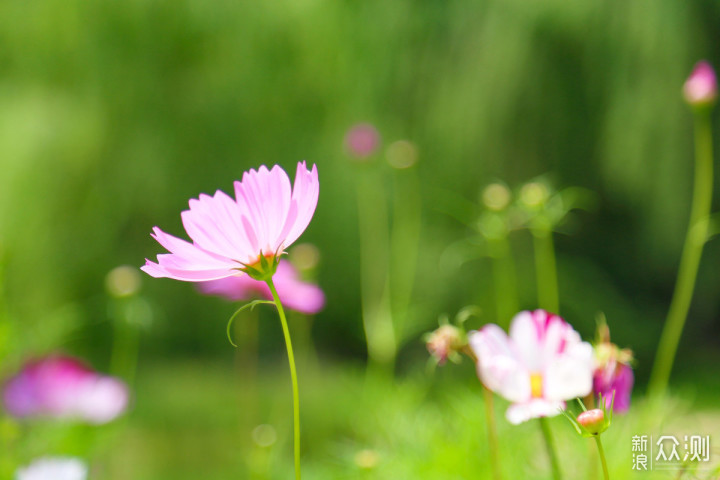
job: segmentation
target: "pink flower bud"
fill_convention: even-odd
[[[692,106],[699,107],[713,105],[717,97],[717,82],[715,73],[711,65],[706,61],[701,61],[696,64],[694,69],[690,76],[683,86],[683,93],[686,101]]]
[[[377,130],[373,125],[366,123],[362,123],[353,126],[348,131],[345,137],[345,144],[348,151],[352,156],[359,158],[364,158],[373,154],[378,149],[380,142],[380,136]]]
[[[593,409],[580,413],[577,417],[577,422],[589,432],[594,435],[600,433],[606,429],[606,425],[604,419],[604,412],[600,409]]]

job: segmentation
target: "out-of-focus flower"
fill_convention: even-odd
[[[276,165],[270,171],[265,166],[244,173],[242,181],[234,182],[236,200],[219,190],[212,196],[201,194],[198,199],[191,199],[189,203],[190,209],[181,213],[183,224],[193,243],[172,236],[155,227],[153,237],[171,253],[158,255],[156,263],[147,260],[142,270],[154,277],[164,277],[193,282],[213,280],[240,275],[244,272],[258,279],[267,279],[274,273],[279,256],[303,233],[312,218],[318,201],[319,185],[316,165],[309,171],[304,161],[298,163],[294,186],[291,190],[289,178],[283,169]]]
[[[558,415],[565,404],[565,400],[586,395],[592,390],[593,354],[591,344],[582,341],[578,333],[560,317],[542,310],[519,312],[511,322],[509,336],[497,325],[491,324],[468,334],[469,344],[476,356],[478,373],[485,386],[513,403],[506,412],[507,420],[516,425],[532,418]]]
[[[716,75],[711,65],[706,61],[700,61],[695,66],[693,71],[683,86],[683,94],[686,100],[691,106],[698,107],[703,107],[713,105],[717,98],[717,84]]]
[[[428,334],[425,339],[428,352],[434,357],[439,365],[443,365],[449,357],[451,359],[459,358],[459,353],[467,344],[466,336],[460,328],[449,324],[445,324],[439,326],[436,330]]]
[[[353,156],[359,158],[364,158],[370,156],[378,149],[380,142],[380,136],[376,128],[372,125],[368,123],[363,123],[352,126],[345,135],[345,145],[348,152]]]
[[[628,349],[621,349],[616,345],[610,342],[610,333],[606,323],[602,322],[598,327],[598,339],[594,349],[596,366],[593,377],[593,390],[597,399],[602,395],[608,407],[614,394],[614,411],[622,413],[629,409],[631,394],[634,382],[634,375],[631,365],[633,358],[632,352]]]
[[[95,424],[103,424],[111,421],[124,412],[127,406],[129,394],[126,386],[120,380],[99,374],[76,359],[65,356],[49,356],[26,364],[21,371],[8,381],[3,392],[3,399],[6,410],[15,417],[48,417],[80,420]]]
[[[307,314],[315,314],[324,308],[325,298],[323,291],[316,285],[302,282],[299,278],[298,273],[288,260],[280,260],[273,280],[281,301],[286,307]],[[272,294],[266,282],[255,280],[247,275],[229,277],[221,279],[198,283],[198,287],[203,293],[221,296],[234,301],[245,300],[258,296],[268,300],[272,300]]]
[[[33,461],[30,465],[23,467],[16,471],[15,476],[15,480],[86,480],[88,473],[88,468],[86,464],[79,459],[71,457],[44,457]]]

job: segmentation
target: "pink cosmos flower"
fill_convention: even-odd
[[[277,289],[281,302],[289,308],[307,314],[315,314],[324,308],[325,298],[323,291],[316,285],[302,282],[299,278],[298,273],[288,260],[280,260],[273,281]],[[221,296],[233,301],[250,299],[256,295],[268,300],[272,300],[272,295],[268,286],[265,282],[256,280],[247,275],[241,275],[199,283],[198,287],[203,293]]]
[[[689,104],[696,106],[701,106],[711,104],[716,100],[717,94],[717,82],[715,73],[711,65],[706,61],[701,61],[696,64],[692,73],[683,86],[683,93],[686,100]]]
[[[191,282],[214,280],[244,274],[239,270],[246,266],[258,265],[261,257],[278,257],[303,233],[313,216],[318,200],[319,188],[317,168],[307,169],[304,161],[298,164],[293,189],[285,171],[276,164],[270,171],[265,166],[244,173],[242,180],[234,183],[235,199],[218,190],[213,197],[202,193],[198,199],[189,200],[189,210],[183,211],[181,215],[184,227],[192,243],[170,235],[155,227],[153,237],[171,253],[157,255],[157,264],[148,260],[141,269],[153,277],[164,277]]]
[[[124,383],[114,378],[100,375],[76,359],[65,356],[50,356],[27,363],[22,370],[8,381],[3,392],[3,399],[6,410],[12,415],[18,417],[44,416],[58,418],[78,419],[94,424],[104,424],[114,419],[124,412],[128,403],[128,390]]]
[[[380,136],[377,130],[373,125],[366,123],[362,123],[353,126],[348,131],[345,137],[345,144],[348,151],[351,155],[360,158],[364,158],[373,154],[379,146],[380,142]]]
[[[515,316],[510,326],[510,337],[497,325],[491,324],[469,334],[469,343],[477,358],[477,367],[480,378],[487,387],[513,403],[506,412],[507,420],[516,425],[532,418],[557,415],[564,406],[566,400],[587,395],[592,390],[593,360],[593,351],[590,344],[582,341],[578,333],[560,317],[542,310],[520,312]]]

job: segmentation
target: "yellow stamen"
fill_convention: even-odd
[[[531,395],[532,398],[542,398],[543,388],[543,379],[541,373],[533,373],[530,375]]]

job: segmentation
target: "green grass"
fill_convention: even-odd
[[[442,370],[430,377],[421,372],[393,382],[369,379],[355,366],[324,365],[317,370],[305,365],[300,368],[303,452],[303,475],[309,479],[490,479],[483,404],[479,383],[472,378],[469,364],[458,371]],[[263,370],[254,381],[247,373],[224,365],[195,363],[159,365],[141,369],[135,406],[116,442],[96,459],[97,478],[145,480],[170,479],[284,479],[292,477],[292,417],[289,379],[283,367]],[[633,475],[631,441],[632,435],[712,435],[720,431],[720,410],[696,409],[690,400],[671,399],[653,406],[637,398],[629,414],[616,416],[604,439],[612,479],[651,478],[677,478],[677,471]],[[501,461],[505,479],[550,479],[551,474],[537,425],[533,421],[515,427],[506,422],[503,415],[507,402],[497,401]],[[601,472],[593,441],[577,436],[565,418],[555,417],[550,421],[566,479],[600,478]],[[271,425],[278,436],[272,445],[262,447],[252,440],[252,429],[261,424]],[[696,478],[710,478],[709,470]]]

